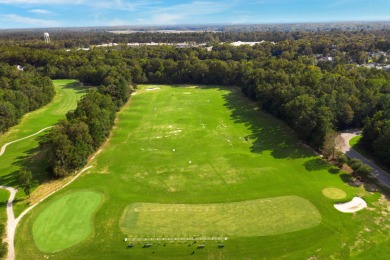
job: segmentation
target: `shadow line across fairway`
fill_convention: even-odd
[[[224,105],[230,110],[232,119],[237,123],[245,124],[252,133],[252,134],[245,137],[245,140],[252,142],[251,152],[256,153],[262,153],[265,151],[270,151],[273,157],[279,159],[289,159],[304,158],[313,156],[313,153],[306,149],[297,145],[298,141],[294,132],[286,125],[272,116],[264,112],[252,101],[245,97],[244,97],[242,93],[236,93],[240,90],[230,88],[230,92],[224,95],[223,97],[226,102]]]

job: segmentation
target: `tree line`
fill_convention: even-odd
[[[128,100],[131,89],[129,87],[130,82],[117,75],[118,84],[114,85],[107,83],[91,91],[79,100],[76,110],[67,113],[66,119],[59,122],[45,137],[40,146],[47,154],[49,166],[48,167],[49,172],[52,176],[59,177],[67,176],[87,163],[87,159],[106,139],[109,135],[114,123],[116,113],[123,104]]]
[[[8,130],[11,126],[16,125],[24,114],[37,109],[51,101],[55,94],[55,90],[52,82],[49,77],[42,76],[38,73],[34,71],[23,71],[15,66],[11,66],[8,64],[1,62],[0,65],[0,134],[1,134]]]
[[[390,154],[390,94],[385,94],[381,99],[380,106],[378,110],[373,117],[367,118],[365,119],[364,124],[362,141],[364,145],[367,149],[375,154],[377,158],[378,158],[388,166],[390,166],[390,160],[389,162]]]

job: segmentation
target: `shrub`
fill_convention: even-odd
[[[355,171],[356,173],[356,174],[363,178],[368,178],[372,171],[372,169],[369,165],[363,164]]]
[[[337,162],[339,166],[340,167],[341,167],[348,162],[348,159],[346,155],[341,153],[340,153],[337,158]]]
[[[360,168],[363,164],[359,159],[353,158],[355,159],[351,159],[348,163],[348,164],[353,170],[354,171],[355,171]]]

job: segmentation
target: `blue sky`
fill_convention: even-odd
[[[201,0],[192,1],[185,0],[181,1],[175,0],[164,1],[159,0],[33,0],[0,0],[0,28],[29,28],[99,26],[126,25],[167,25],[190,24],[236,24],[306,22],[360,21],[390,21],[390,0],[224,0]]]

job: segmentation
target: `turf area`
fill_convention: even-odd
[[[242,237],[276,235],[300,230],[313,227],[317,225],[321,222],[321,217],[318,211],[311,203],[304,199],[296,196],[285,196],[270,198],[238,202],[211,204],[168,204],[146,203],[135,203],[128,206],[125,211],[121,219],[121,226],[123,231],[131,237],[141,237],[148,233],[154,237],[164,237],[167,235],[175,237],[191,237],[195,234],[200,237],[225,237],[238,236]],[[175,235],[172,231],[172,227],[175,227]]]
[[[323,195],[327,197],[327,198],[334,199],[342,199],[346,197],[348,195],[343,190],[335,188],[326,188],[322,190]]]
[[[90,191],[77,191],[63,196],[50,204],[43,210],[34,222],[32,229],[34,240],[38,247],[43,252],[47,252],[52,253],[72,246],[84,240],[90,236],[92,232],[92,216],[102,201],[102,196],[98,193]]]
[[[366,257],[383,258],[389,245],[390,219],[384,214],[390,214],[385,200],[381,200],[379,194],[366,192],[363,187],[358,188],[347,186],[347,175],[332,168],[310,150],[299,143],[293,132],[281,122],[261,111],[235,88],[213,86],[205,87],[140,86],[138,92],[119,113],[117,123],[109,140],[92,162],[93,167],[68,186],[33,209],[19,224],[16,235],[16,251],[18,259],[42,259],[46,256],[61,259],[85,258],[90,259],[140,259],[157,258],[182,259],[188,257],[204,259],[227,258],[233,259],[284,258],[290,259],[327,258],[341,259],[358,256],[364,251]],[[173,218],[168,214],[145,212],[154,221],[141,218],[139,222],[150,223],[149,227],[138,226],[137,236],[146,238],[157,235],[152,227],[163,227],[165,237],[170,237],[202,234],[222,237],[219,230],[211,231],[216,221],[224,216],[216,205],[226,204],[231,205],[288,196],[300,198],[317,210],[322,222],[309,228],[272,235],[259,235],[263,231],[245,227],[253,235],[245,236],[236,231],[225,241],[223,250],[217,247],[217,241],[207,241],[205,248],[191,255],[197,245],[173,240],[166,244],[154,241],[151,248],[143,248],[145,241],[135,243],[133,248],[128,249],[125,239],[132,233],[121,229],[121,218],[129,205],[162,205],[166,210],[175,208]],[[33,225],[41,213],[62,194],[90,188],[104,194],[105,200],[94,216],[94,232],[89,239],[53,254],[43,253],[33,241]],[[177,223],[189,221],[186,213],[175,209],[184,207],[193,210],[200,207],[211,207],[216,214],[201,212],[209,220],[196,232],[196,227],[188,227],[189,231],[182,231],[173,220],[176,216]],[[350,200],[355,196],[362,196],[369,205],[370,210],[363,210],[354,214],[344,214],[334,209],[333,204]],[[347,196],[339,201],[326,198],[322,192],[326,188],[342,189]],[[253,214],[255,221],[269,223],[269,215]],[[276,213],[271,205],[267,204],[263,211]],[[226,221],[237,218],[233,212]],[[145,88],[160,88],[148,92]],[[192,214],[196,220],[198,211]]]

